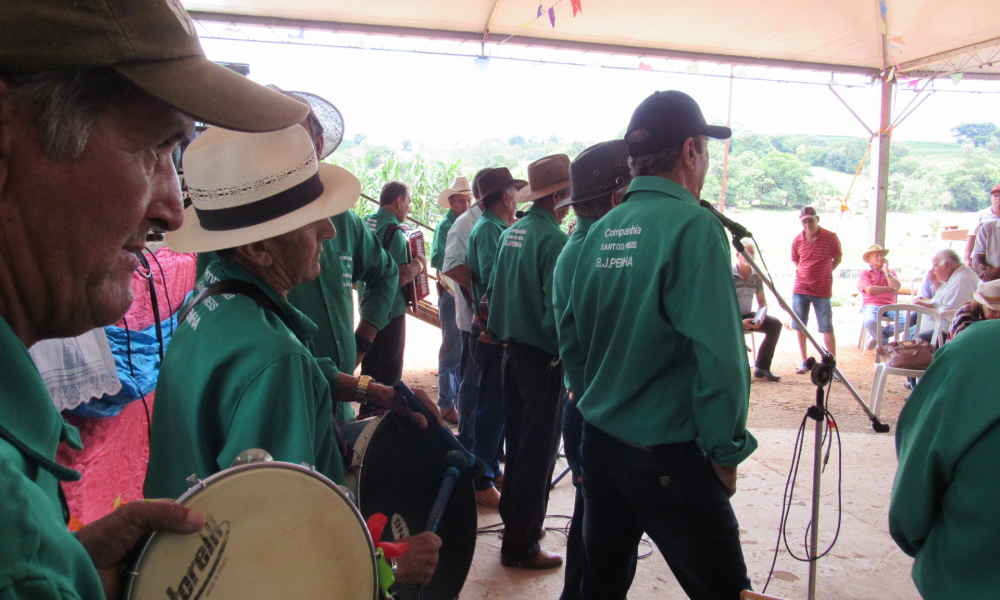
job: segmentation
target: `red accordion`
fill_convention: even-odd
[[[411,283],[404,286],[404,296],[411,311],[417,313],[417,303],[431,294],[428,276],[426,270],[420,272]],[[408,259],[411,260],[416,257],[426,257],[424,235],[420,230],[408,227],[402,225],[401,229],[406,241]]]

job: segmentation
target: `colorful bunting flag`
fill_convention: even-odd
[[[553,28],[555,28],[556,17],[555,16],[554,6],[548,9],[548,13],[549,19]]]
[[[638,70],[643,71],[651,71],[653,70],[652,66],[641,61],[640,61],[638,65]]]
[[[955,73],[950,76],[954,87],[955,86],[956,86],[962,81],[963,75],[962,73]]]
[[[897,36],[889,38],[889,42],[893,42],[897,43],[901,45],[906,45],[904,36]]]
[[[886,15],[887,11],[887,7],[885,1],[883,0],[879,0],[880,9],[882,18],[884,19]]]
[[[543,13],[543,6],[540,4],[539,4],[537,12],[536,19],[541,17]]]
[[[572,9],[574,19],[578,13],[582,13],[581,0],[571,0]]]

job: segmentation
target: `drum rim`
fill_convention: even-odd
[[[215,473],[203,480],[200,479],[174,502],[182,505],[185,501],[208,488],[210,484],[245,470],[264,468],[280,468],[293,470],[315,477],[334,491],[345,501],[361,524],[365,539],[368,545],[371,560],[374,589],[373,600],[379,600],[379,582],[376,549],[366,523],[359,509],[340,486],[316,470],[314,466],[277,461],[262,461],[249,463],[232,467]],[[131,598],[135,580],[139,573],[138,569],[152,542],[159,532],[152,532],[147,537],[135,559],[131,564],[122,598],[127,600]]]

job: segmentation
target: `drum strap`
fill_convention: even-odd
[[[228,279],[216,282],[208,286],[192,298],[190,302],[181,312],[178,317],[178,323],[183,323],[186,317],[191,310],[211,296],[227,294],[239,294],[249,297],[263,309],[274,314],[291,330],[291,325],[277,304],[255,285],[241,280]]]

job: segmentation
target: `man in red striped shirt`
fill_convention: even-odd
[[[829,353],[836,355],[836,344],[832,321],[832,272],[840,264],[842,257],[841,245],[836,234],[820,227],[818,215],[813,207],[807,206],[801,210],[799,216],[804,231],[793,239],[791,257],[796,266],[796,275],[793,290],[793,310],[804,325],[808,325],[809,308],[812,304],[816,314],[819,332],[823,334],[824,344]],[[805,334],[793,322],[793,327],[797,330],[802,361],[795,373],[806,373],[807,341]]]

